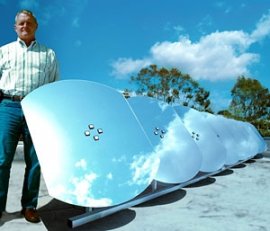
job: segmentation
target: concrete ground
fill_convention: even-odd
[[[40,192],[39,205],[38,209],[42,218],[42,222],[38,224],[32,224],[24,220],[20,214],[20,200],[21,190],[24,168],[24,163],[21,157],[17,156],[13,164],[11,176],[7,208],[7,211],[0,220],[0,231],[18,231],[22,230],[31,231],[40,231],[44,230],[55,231],[75,230],[88,231],[101,231],[106,230],[129,231],[162,231],[166,230],[171,231],[237,231],[241,230],[250,231],[270,231],[269,213],[270,209],[270,148],[262,155],[263,156],[248,161],[242,164],[189,186],[137,206],[126,209],[109,216],[73,229],[69,228],[67,224],[68,218],[84,213],[84,208],[74,206],[55,200],[49,196],[44,182],[42,178]],[[270,138],[267,141],[270,147]]]

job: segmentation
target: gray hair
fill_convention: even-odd
[[[30,16],[34,19],[35,23],[38,24],[37,21],[37,20],[34,14],[29,10],[24,9],[19,11],[18,11],[15,17],[15,22],[16,24],[19,15],[22,14],[26,14]]]

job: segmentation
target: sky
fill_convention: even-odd
[[[242,75],[259,80],[264,87],[270,88],[270,0],[191,0],[187,1],[181,0],[61,0],[54,1],[48,0],[0,0],[0,46],[13,41],[17,38],[13,28],[15,13],[21,9],[28,9],[34,12],[39,22],[39,26],[36,37],[39,42],[55,50],[59,62],[61,79],[80,79],[94,81],[110,86],[118,90],[129,89],[134,89],[135,85],[129,82],[131,76],[137,74],[141,68],[154,64],[168,68],[175,67],[197,80],[204,89],[210,91],[210,97],[212,104],[212,108],[215,112],[228,108],[231,98],[231,91],[238,77]]]

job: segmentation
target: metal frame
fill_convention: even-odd
[[[186,182],[177,184],[163,184],[158,182],[154,180],[151,184],[152,190],[151,192],[143,193],[135,198],[131,200],[121,204],[115,206],[102,208],[87,208],[85,213],[68,219],[68,226],[74,228],[85,224],[105,217],[117,212],[137,205],[167,194],[173,192],[189,185],[200,181],[209,177],[217,174],[231,168],[243,163],[255,157],[256,155],[243,160],[238,162],[232,165],[225,166],[219,170],[214,172],[208,173],[199,172],[194,178]],[[163,187],[158,188],[159,185]]]

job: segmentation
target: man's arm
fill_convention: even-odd
[[[60,79],[59,72],[59,67],[57,59],[54,51],[52,51],[51,54],[51,66],[49,76],[50,82],[54,82]]]
[[[3,59],[3,55],[1,47],[0,48],[0,79],[1,81],[2,73]]]

